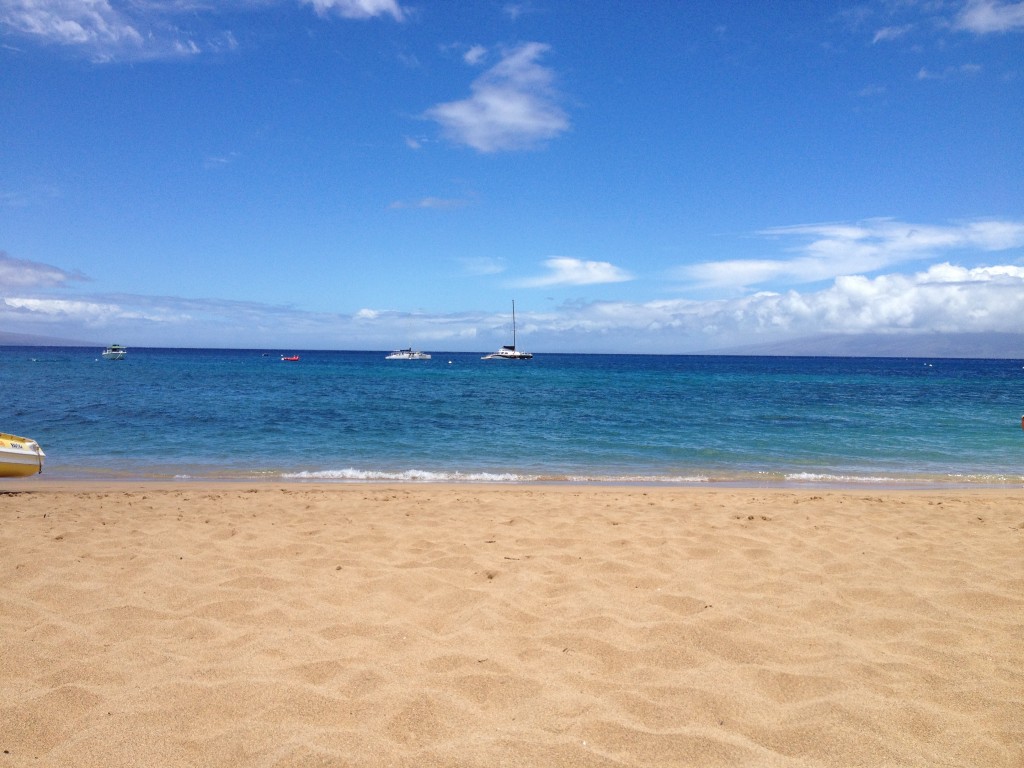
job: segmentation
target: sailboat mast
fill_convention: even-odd
[[[513,349],[517,348],[516,347],[516,332],[515,309],[515,304],[513,299],[512,302],[512,309],[513,331]]]

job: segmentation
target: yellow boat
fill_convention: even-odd
[[[23,477],[41,473],[43,466],[45,455],[38,443],[31,439],[0,432],[0,477]]]

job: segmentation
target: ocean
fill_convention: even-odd
[[[536,354],[532,361],[482,361],[480,353],[433,353],[430,361],[386,361],[386,352],[299,351],[300,362],[281,362],[281,351],[131,348],[123,361],[102,361],[99,348],[1,347],[0,430],[37,439],[47,454],[44,477],[69,480],[270,480],[290,482],[520,482],[642,484],[732,484],[750,486],[1014,486],[1024,484],[1024,360],[1003,360]]]

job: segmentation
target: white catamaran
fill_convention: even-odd
[[[387,355],[385,359],[390,360],[431,360],[430,354],[410,348],[396,350]]]
[[[505,345],[496,352],[483,356],[482,360],[500,359],[509,360],[527,360],[532,359],[533,355],[528,352],[517,350],[516,345],[515,303],[513,299],[512,306],[513,345]]]

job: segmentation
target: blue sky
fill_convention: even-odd
[[[1024,1],[869,0],[848,3],[652,2],[317,0],[0,0],[0,330],[144,346],[370,349],[490,350],[509,341],[511,302],[516,301],[520,346],[535,352],[694,352],[827,333],[1020,332],[1024,307]]]

